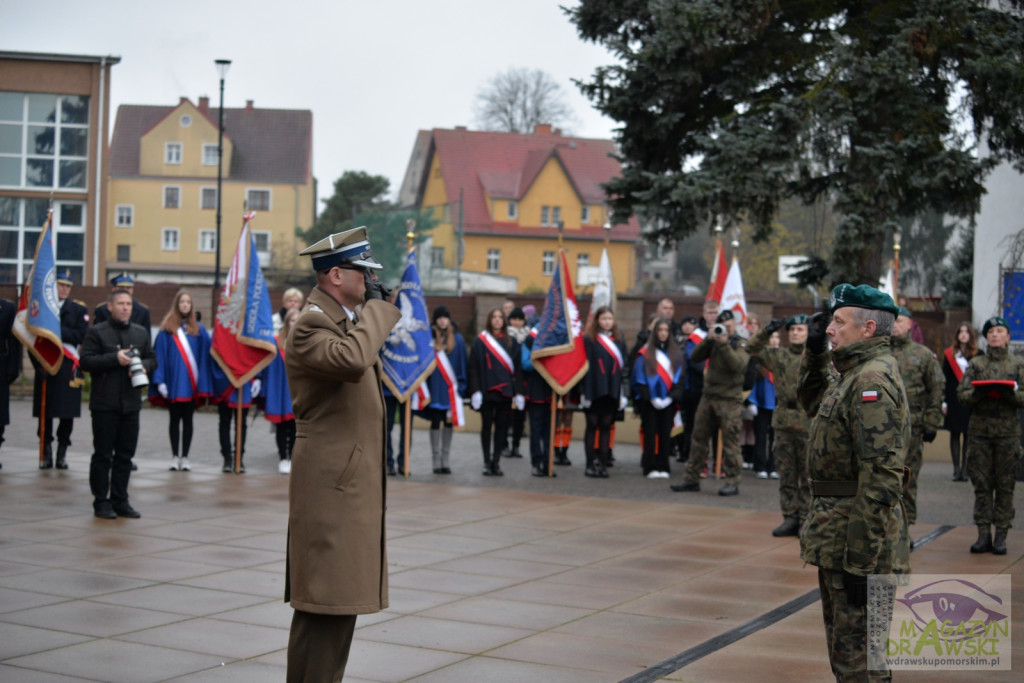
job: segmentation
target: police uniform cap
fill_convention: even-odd
[[[912,318],[913,316],[911,312],[907,307],[903,306],[898,306],[898,311],[897,316],[904,316],[908,318]]]
[[[1003,327],[1009,332],[1009,323],[1002,317],[998,316],[994,316],[986,320],[982,328],[982,337],[987,336],[987,332],[991,329],[999,326]]]
[[[793,316],[786,322],[785,328],[787,331],[794,325],[809,325],[809,316],[805,314],[801,313]]]
[[[382,265],[373,258],[366,227],[362,226],[350,230],[330,235],[301,251],[298,255],[307,255],[311,257],[314,270],[319,271],[325,270],[338,266],[347,266],[374,269],[382,269]]]
[[[56,281],[58,284],[73,285],[73,277],[70,268],[66,268],[61,270],[56,271]]]
[[[134,280],[127,272],[123,272],[111,278],[110,283],[116,287],[134,287]]]
[[[845,307],[853,307],[885,311],[897,316],[899,311],[891,296],[869,285],[861,285],[855,286],[848,283],[844,283],[835,287],[831,293],[829,303],[829,312],[834,313],[837,309]]]

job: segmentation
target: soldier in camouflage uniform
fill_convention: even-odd
[[[771,532],[776,537],[797,536],[809,505],[810,498],[807,478],[807,437],[810,421],[806,413],[798,404],[799,371],[808,329],[808,315],[800,314],[788,320],[774,319],[749,341],[747,349],[752,358],[773,373],[776,395],[776,406],[772,419],[774,431],[774,458],[780,478],[780,506],[785,521]],[[772,334],[784,326],[788,334],[789,344],[787,348],[770,348],[767,343]]]
[[[868,671],[867,614],[867,579],[868,575],[909,573],[909,535],[901,494],[905,448],[910,439],[910,421],[906,396],[895,359],[891,356],[889,337],[897,308],[889,296],[866,285],[841,284],[833,290],[830,301],[833,320],[824,330],[825,313],[814,315],[800,372],[799,401],[813,418],[809,431],[808,466],[812,499],[800,536],[802,560],[817,566],[830,664],[837,681],[890,680],[889,671]],[[893,594],[872,597],[872,614],[891,614]],[[826,333],[833,345],[831,355],[826,349]],[[839,377],[828,372],[830,359]]]
[[[923,442],[931,443],[936,438],[937,432],[942,423],[942,402],[945,382],[938,361],[928,348],[910,338],[911,312],[905,307],[899,305],[891,339],[891,352],[897,361],[907,397],[911,420],[911,439],[906,452],[905,464],[910,470],[910,477],[904,493],[904,502],[909,526],[915,524],[917,511],[916,499],[918,477],[923,463]]]
[[[681,484],[670,485],[673,491],[700,491],[700,475],[708,457],[708,444],[715,430],[721,429],[723,460],[725,482],[718,493],[723,496],[738,495],[741,470],[741,462],[739,438],[742,424],[743,382],[749,358],[744,348],[745,341],[734,333],[735,323],[732,312],[727,310],[718,315],[717,322],[725,326],[725,334],[716,337],[712,332],[693,349],[689,362],[699,364],[709,360],[705,376],[702,396],[695,415],[690,454]]]
[[[959,384],[957,395],[963,405],[972,409],[968,430],[968,472],[975,491],[974,519],[979,531],[978,541],[969,549],[973,553],[993,552],[1000,555],[1007,554],[1006,537],[1015,515],[1013,501],[1015,482],[1021,467],[1021,429],[1017,414],[1018,409],[1024,405],[1024,362],[1009,353],[1009,325],[1002,317],[992,317],[984,323],[982,333],[988,342],[987,353],[973,357]],[[1002,381],[1006,384],[974,385],[978,381]],[[993,540],[990,527],[993,523],[996,530]]]

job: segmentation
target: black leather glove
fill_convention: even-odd
[[[844,571],[843,576],[843,586],[847,593],[847,602],[849,606],[856,607],[862,607],[866,606],[867,600],[867,577],[854,575]]]
[[[823,312],[817,312],[811,317],[806,344],[807,351],[818,354],[825,352],[827,345],[827,337],[826,330],[828,326],[828,315]]]
[[[785,320],[780,318],[773,319],[765,326],[764,331],[769,335],[783,328],[785,324]]]
[[[937,435],[936,430],[926,428],[923,431],[922,438],[925,443],[930,443],[934,441]]]
[[[364,270],[365,290],[365,300],[368,301],[375,299],[382,300],[387,300],[391,295],[391,290],[385,286],[380,280],[375,279],[371,276],[370,271],[368,269]]]

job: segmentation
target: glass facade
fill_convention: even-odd
[[[34,260],[39,236],[46,221],[49,199],[6,197],[0,197],[0,284],[21,284],[27,278]],[[55,239],[56,264],[58,268],[70,268],[77,283],[82,282],[85,252],[85,202],[59,201],[54,203],[53,224]]]
[[[0,91],[0,187],[22,189],[86,190],[88,169],[89,128],[89,97],[79,96]]]

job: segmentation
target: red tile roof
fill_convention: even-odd
[[[230,138],[233,148],[230,169],[225,169],[225,178],[231,180],[270,183],[304,184],[312,180],[312,112],[307,110],[258,109],[248,108],[224,108],[225,138]],[[110,174],[116,178],[139,177],[140,141],[142,136],[179,107],[181,103],[171,106],[122,105],[118,108],[110,150]]]
[[[549,160],[555,158],[561,165],[583,204],[605,204],[605,192],[600,185],[621,174],[621,165],[615,157],[616,150],[613,141],[560,136],[556,134],[521,134],[459,130],[435,129],[431,131],[433,153],[426,156],[424,162],[429,169],[434,154],[438,156],[447,193],[450,198],[458,198],[460,187],[464,193],[463,223],[468,234],[534,235],[553,234],[553,229],[524,225],[520,227],[491,221],[485,198],[521,200]],[[636,218],[632,217],[627,225],[613,226],[613,239],[636,239],[641,228]],[[588,226],[580,230],[566,231],[566,237],[604,238],[604,230],[598,226]],[[427,174],[423,172],[420,196],[425,188]]]

